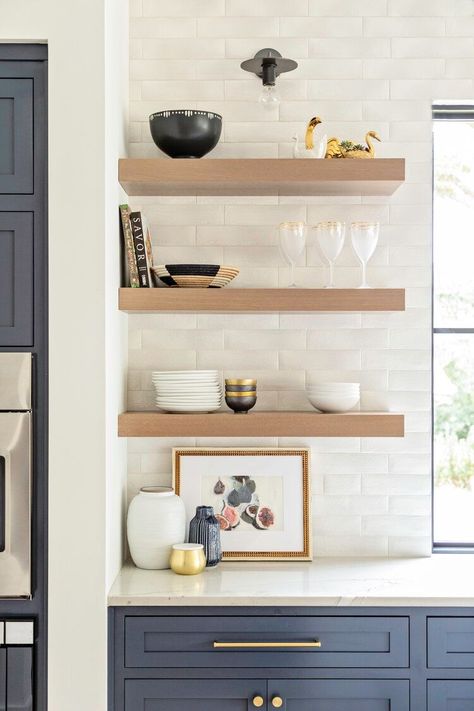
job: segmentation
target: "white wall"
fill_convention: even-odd
[[[377,146],[378,157],[406,157],[407,181],[391,198],[189,198],[133,200],[151,217],[157,262],[214,262],[241,266],[241,273],[234,286],[286,286],[288,273],[278,252],[276,226],[283,219],[302,219],[311,224],[326,218],[379,219],[382,225],[380,244],[368,270],[372,286],[406,286],[407,310],[404,314],[282,315],[139,315],[129,317],[129,408],[141,410],[154,407],[150,373],[153,368],[222,368],[225,375],[256,376],[259,382],[259,408],[305,409],[304,381],[314,376],[362,381],[362,408],[404,411],[407,431],[405,439],[249,440],[245,443],[309,445],[313,448],[314,533],[316,555],[425,555],[430,553],[430,380],[431,100],[473,98],[474,25],[472,0],[204,0],[131,0],[130,155],[138,157],[159,155],[150,138],[147,117],[151,112],[167,108],[194,108],[218,111],[224,118],[223,137],[211,157],[290,157],[292,136],[297,131],[302,138],[306,121],[315,114],[323,117],[325,133],[361,140],[368,129],[377,129],[384,142]],[[224,440],[169,441],[134,439],[129,441],[129,496],[146,483],[166,483],[170,476],[170,446],[179,444],[226,445]],[[240,62],[267,45],[298,61],[299,68],[278,81],[284,99],[279,109],[268,112],[257,104],[258,81],[240,69]],[[327,273],[312,241],[297,271],[300,286],[323,286]],[[348,244],[337,265],[336,282],[340,287],[357,285],[361,272]]]
[[[111,412],[120,401],[120,360],[106,373],[106,357],[110,360],[113,343],[120,341],[120,323],[116,321],[114,272],[116,248],[111,251],[112,234],[116,234],[116,155],[119,151],[122,116],[112,110],[118,105],[119,89],[108,87],[108,70],[117,78],[127,46],[105,41],[105,16],[118,32],[121,5],[89,0],[68,4],[54,0],[5,0],[2,4],[0,40],[47,41],[49,45],[49,151],[50,353],[49,586],[49,711],[106,711],[106,596],[108,581],[115,571],[106,558],[107,535],[111,560],[118,566],[118,543],[107,530],[106,511],[108,497],[110,515],[120,509],[120,456],[115,443]]]

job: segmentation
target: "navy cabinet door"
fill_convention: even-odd
[[[409,711],[409,682],[405,680],[343,680],[270,680],[268,686],[268,699],[267,708],[270,710],[274,708],[272,701],[281,698],[284,703],[278,707],[285,711]]]
[[[470,680],[453,680],[449,681],[443,680],[432,680],[428,682],[428,711],[473,711],[474,707],[474,681]]]
[[[432,617],[427,619],[428,655],[428,668],[474,668],[474,617]]]
[[[212,678],[205,680],[169,680],[129,679],[125,680],[125,711],[191,711],[251,711],[256,709],[252,701],[257,695],[266,700],[266,680],[221,680]],[[265,700],[264,705],[260,707],[262,711],[266,711]]]
[[[0,647],[0,711],[6,711],[6,649]]]
[[[7,700],[6,711],[33,711],[33,678],[32,647],[12,647],[7,648]]]
[[[33,226],[33,215],[29,212],[0,212],[0,346],[33,346],[33,291],[34,287]]]
[[[0,78],[0,194],[27,194],[33,192],[33,78]]]

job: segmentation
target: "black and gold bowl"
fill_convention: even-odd
[[[235,414],[245,414],[256,405],[257,397],[256,390],[240,392],[230,392],[226,390],[225,396],[225,400],[228,407],[233,410]]]
[[[225,388],[228,393],[241,392],[251,392],[256,391],[257,385],[257,381],[254,379],[225,379]]]

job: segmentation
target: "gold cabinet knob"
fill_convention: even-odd
[[[283,700],[281,697],[277,696],[273,697],[271,702],[273,707],[276,708],[281,708],[283,705]]]
[[[254,697],[252,701],[254,707],[259,708],[263,706],[264,704],[264,698],[261,696],[258,695]]]

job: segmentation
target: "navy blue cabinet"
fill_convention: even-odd
[[[428,711],[473,711],[474,707],[474,680],[433,680],[428,682]]]
[[[341,668],[366,667],[407,667],[409,660],[408,640],[409,620],[406,616],[389,617],[347,616],[342,617],[324,616],[270,616],[262,614],[257,617],[227,616],[220,615],[211,618],[176,616],[128,616],[125,620],[125,632],[127,640],[125,663],[127,667],[233,667],[270,668],[337,667]],[[285,643],[303,643],[316,641],[319,646],[285,648]],[[256,646],[251,648],[245,646],[245,642]]]
[[[278,681],[268,681],[268,709],[274,708],[275,701],[283,711],[348,711],[409,711],[409,682],[401,680],[350,680],[344,679],[330,680],[291,681],[286,680]]]
[[[0,711],[33,711],[33,668],[32,647],[15,646],[0,648]]]
[[[5,78],[0,78],[0,194],[27,194],[33,192],[33,101],[34,91],[33,78],[24,75],[24,69],[20,66],[20,76]],[[12,62],[12,69],[18,69]],[[13,73],[18,74],[18,70]]]
[[[33,216],[32,212],[0,212],[0,344],[32,346],[33,342],[33,303],[34,269]]]
[[[0,649],[0,711],[6,711],[6,650],[1,648]]]
[[[474,711],[474,614],[469,608],[340,608],[264,607],[245,608],[175,607],[110,608],[110,656],[109,711],[241,711],[281,709],[285,711]]]
[[[474,618],[458,617],[432,617],[427,619],[428,651],[428,667],[435,668],[467,668],[474,669]]]
[[[190,711],[239,711],[249,711],[258,707],[254,705],[254,699],[258,699],[257,704],[262,699],[265,704],[266,695],[266,680],[217,680],[212,678],[202,680],[142,680],[130,679],[125,682],[125,711]],[[266,709],[264,705],[258,708]]]

